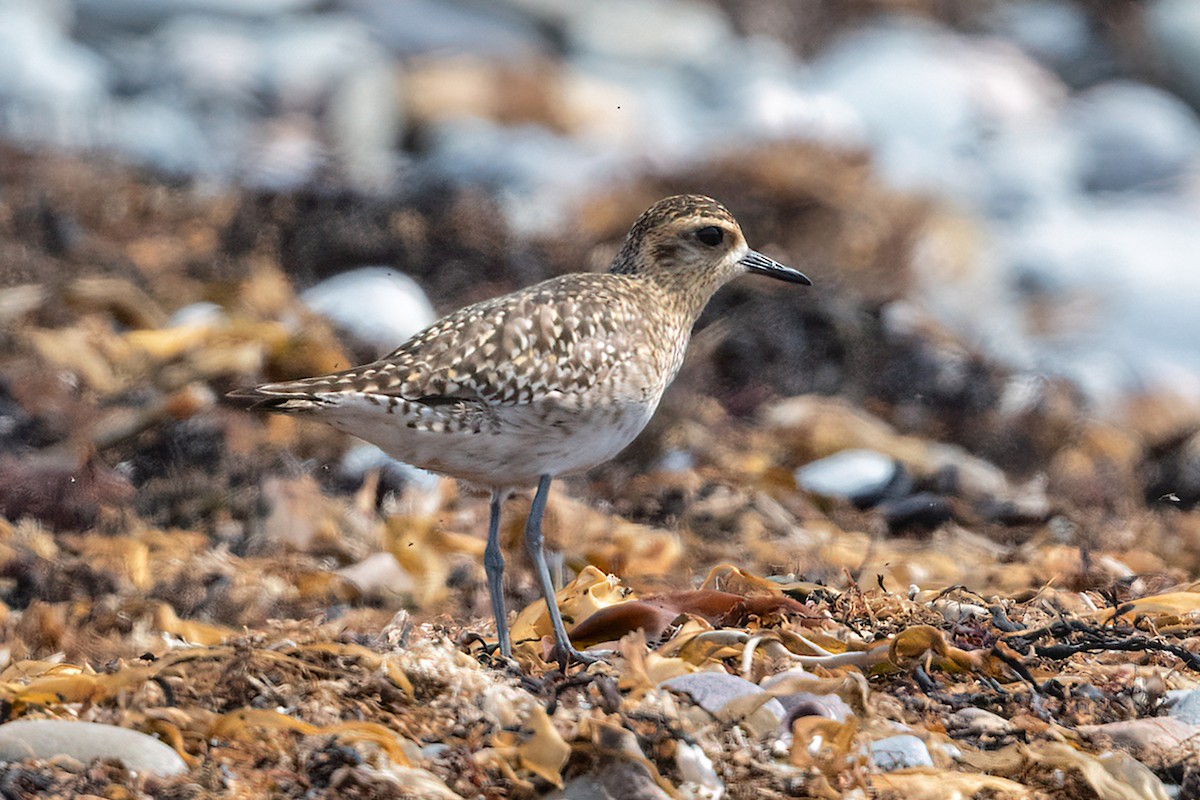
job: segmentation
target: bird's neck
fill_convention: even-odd
[[[640,277],[654,285],[660,290],[660,295],[672,316],[676,317],[684,330],[689,331],[713,296],[728,280],[727,276],[715,271],[683,269],[674,270],[668,269],[645,274]]]

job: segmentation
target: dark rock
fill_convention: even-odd
[[[922,492],[902,499],[885,501],[877,506],[877,510],[882,513],[890,529],[894,532],[904,532],[912,530],[932,530],[953,517],[953,509],[949,500],[945,497],[926,492]]]

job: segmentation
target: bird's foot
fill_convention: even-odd
[[[474,645],[479,645],[478,650],[474,651],[494,662],[499,661],[511,668],[517,665],[512,656],[511,647],[506,647],[500,642],[490,642],[480,634],[471,632],[460,637],[458,643],[468,654],[472,654]]]
[[[569,645],[565,647],[561,645],[556,645],[551,652],[551,658],[557,661],[564,674],[571,663],[577,663],[585,666],[606,661],[607,658],[613,655],[615,651],[581,651]]]

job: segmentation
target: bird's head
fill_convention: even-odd
[[[677,195],[663,199],[644,212],[630,229],[622,248],[613,261],[610,272],[646,276],[686,288],[693,287],[711,292],[737,275],[747,272],[761,274],[788,282],[811,285],[811,281],[803,274],[749,248],[738,222],[725,207],[713,199],[700,195]]]

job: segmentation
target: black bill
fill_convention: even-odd
[[[762,254],[755,251],[751,251],[740,259],[740,264],[746,268],[748,272],[760,274],[788,282],[811,286],[812,282],[809,278],[799,271],[785,266]]]

